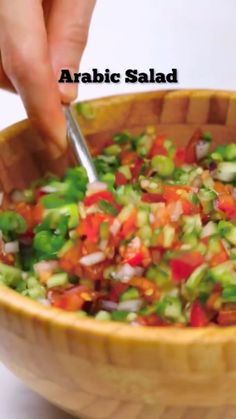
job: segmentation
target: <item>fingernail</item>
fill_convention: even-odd
[[[76,83],[70,82],[69,81],[70,78],[68,76],[67,80],[68,80],[67,82],[65,77],[64,82],[58,83],[59,89],[61,95],[61,99],[63,103],[69,103],[75,100],[77,96],[78,90],[78,86]],[[73,77],[75,70],[71,69],[68,69],[72,79],[73,79]],[[61,71],[58,78],[58,81],[61,77]]]

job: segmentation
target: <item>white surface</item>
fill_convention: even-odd
[[[153,67],[160,71],[168,71],[174,67],[178,67],[180,84],[174,87],[186,88],[195,87],[229,89],[236,89],[236,55],[235,51],[236,29],[235,19],[236,11],[236,0],[201,0],[195,1],[179,0],[99,0],[92,24],[89,43],[83,60],[81,71],[88,71],[96,67],[101,70],[109,67],[112,71],[123,72],[128,68],[136,68],[140,70],[147,71],[149,67]],[[0,419],[69,419],[68,415],[59,412],[29,390],[2,367],[0,367]],[[163,86],[131,84],[120,83],[116,85],[83,85],[80,89],[80,99],[90,98],[123,92],[163,88]],[[0,92],[0,129],[26,116],[23,107],[18,97],[4,92]]]

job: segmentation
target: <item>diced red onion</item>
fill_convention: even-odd
[[[5,243],[4,248],[5,253],[8,254],[14,254],[19,253],[19,243],[18,241],[15,241],[11,242]]]
[[[101,303],[102,308],[108,311],[112,311],[117,309],[118,303],[112,301],[106,300],[102,300]]]
[[[137,236],[133,238],[128,245],[129,248],[136,249],[140,249],[141,245],[141,241],[139,237],[138,238]]]
[[[99,245],[99,249],[103,251],[105,250],[108,244],[108,240],[104,239],[105,240],[101,240]]]
[[[175,203],[175,207],[174,207],[170,217],[172,219],[170,220],[174,222],[178,221],[183,212],[182,204],[180,200],[179,200]]]
[[[117,307],[118,310],[122,310],[132,312],[138,312],[142,306],[142,300],[140,299],[136,299],[134,300],[130,300],[124,301],[119,303]]]
[[[119,231],[121,227],[121,225],[120,221],[116,218],[110,227],[110,231],[113,236],[116,236]]]
[[[103,182],[96,181],[89,184],[88,183],[87,190],[87,196],[94,194],[101,191],[107,190],[107,184]]]
[[[82,219],[85,219],[86,217],[86,210],[84,205],[81,201],[78,205],[79,214]]]
[[[133,267],[127,263],[124,263],[112,276],[112,277],[124,283],[128,282],[132,277],[137,276],[141,276],[143,273],[143,268],[139,267]]]
[[[206,141],[199,141],[196,145],[196,154],[197,160],[200,160],[207,156],[210,147],[210,143]]]
[[[84,256],[80,259],[80,264],[84,266],[91,266],[104,261],[105,259],[105,254],[102,252],[95,252],[88,255]]]
[[[42,261],[35,264],[34,265],[34,269],[37,275],[38,274],[45,272],[51,271],[55,271],[58,267],[59,266],[57,261],[53,260],[49,261]]]
[[[203,228],[201,234],[201,238],[209,237],[210,236],[216,233],[217,228],[216,227],[216,226],[213,221],[209,221]]]
[[[52,193],[57,192],[57,188],[51,185],[46,185],[42,187],[41,186],[40,191],[43,192],[48,193]]]

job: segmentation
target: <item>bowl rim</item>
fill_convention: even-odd
[[[25,297],[4,285],[0,283],[0,306],[10,313],[18,315],[26,320],[31,320],[34,318],[44,323],[48,323],[60,330],[66,329],[71,332],[91,334],[98,337],[107,338],[111,338],[116,341],[146,341],[154,343],[187,345],[201,343],[205,345],[214,343],[215,344],[235,340],[236,332],[236,326],[229,326],[225,327],[213,326],[196,328],[188,327],[178,328],[173,326],[163,327],[157,327],[133,326],[121,322],[96,320],[93,318],[79,317],[76,313],[63,311],[50,306],[46,306],[38,302]],[[163,90],[115,95],[78,102],[76,103],[93,103],[98,104],[102,101],[111,100],[116,100],[120,98],[128,99],[149,94],[165,93],[182,94],[200,93],[224,95],[229,98],[236,98],[236,91],[213,89],[175,89],[173,90]],[[26,119],[11,125],[0,131],[0,142],[5,140],[11,137],[13,133],[18,133],[29,127],[29,121]]]

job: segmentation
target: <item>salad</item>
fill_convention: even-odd
[[[111,320],[146,326],[202,327],[214,324],[224,326],[236,324],[236,143],[212,147],[212,135],[208,132],[196,131],[185,148],[179,148],[175,141],[164,135],[157,135],[154,128],[149,127],[137,137],[126,133],[117,134],[94,158],[100,181],[89,184],[85,170],[78,166],[67,170],[63,179],[50,175],[33,184],[31,189],[13,192],[8,210],[0,209],[0,281],[23,295],[47,305],[104,321]]]

